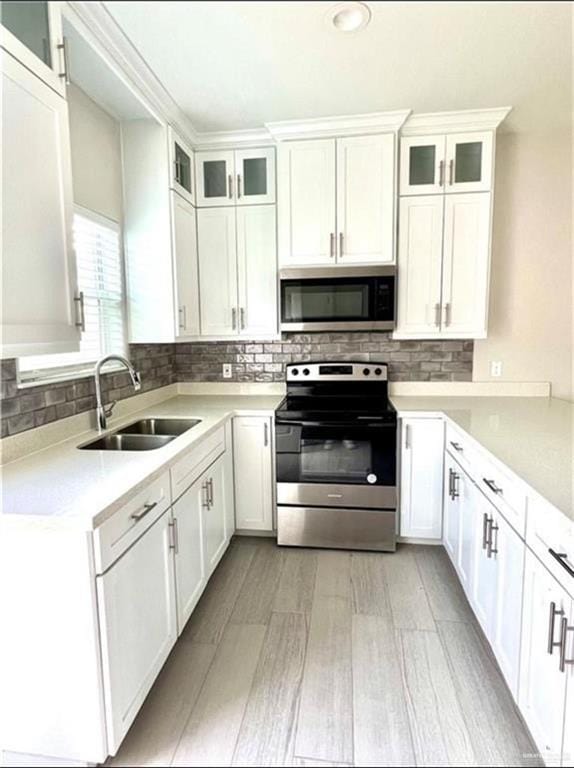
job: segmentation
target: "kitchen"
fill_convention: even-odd
[[[2,287],[0,591],[0,751],[3,765],[574,765],[574,340],[572,218],[572,3],[328,2],[2,2]]]

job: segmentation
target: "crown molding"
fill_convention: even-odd
[[[195,149],[202,150],[213,150],[231,148],[239,146],[247,148],[251,147],[272,146],[276,144],[266,128],[258,128],[256,129],[246,129],[235,131],[201,132],[196,133],[196,138]]]
[[[511,107],[431,113],[413,114],[406,120],[401,132],[403,136],[413,136],[436,133],[452,133],[469,131],[496,130],[513,108]]]
[[[265,123],[265,126],[273,138],[277,141],[327,137],[361,135],[389,132],[399,132],[410,114],[412,110],[399,110],[397,111],[317,118],[305,120],[297,120]]]

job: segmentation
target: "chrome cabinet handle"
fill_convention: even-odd
[[[239,173],[237,176],[237,195],[238,199],[240,199],[242,195],[241,190],[241,176]]]
[[[229,199],[232,199],[233,195],[233,179],[232,174],[228,174],[228,195]]]
[[[405,428],[405,449],[410,449],[411,447],[411,442],[410,425],[406,423]]]
[[[236,331],[237,325],[237,310],[234,306],[232,309],[232,329]]]
[[[208,498],[208,508],[212,507],[214,503],[213,486],[213,478],[209,478],[207,482]]]
[[[435,306],[435,325],[440,328],[441,307],[440,303],[436,303]]]
[[[173,518],[173,520],[169,522],[170,539],[169,548],[174,550],[174,554],[178,554],[179,550],[179,546],[178,523],[177,518]]]
[[[494,518],[491,518],[490,522],[489,531],[489,536],[487,550],[487,555],[489,559],[494,555],[498,554],[497,543],[498,543],[497,534],[496,535],[496,546],[494,546],[493,536],[493,532],[497,532],[499,530],[499,526],[494,523]]]
[[[459,475],[455,472],[457,471],[452,471],[452,486],[451,499],[454,500],[459,497],[459,492],[457,487],[457,483],[459,479]]]
[[[566,659],[566,650],[567,632],[574,632],[574,626],[568,626],[568,621],[566,617],[561,618],[561,628],[559,646],[560,644],[559,653],[559,668],[560,672],[565,672],[566,666],[569,665],[574,665],[574,657],[570,659]]]
[[[206,481],[201,485],[203,495],[202,502],[202,507],[209,509],[209,499],[208,480],[204,480]]]
[[[459,443],[452,441],[450,441],[451,446],[458,452],[463,452],[463,448],[462,447]]]
[[[453,472],[452,468],[449,467],[449,479],[448,494],[452,501],[453,483]]]
[[[447,326],[448,327],[451,323],[451,306],[450,302],[449,302],[445,304],[445,326]]]
[[[343,232],[339,232],[339,257],[342,258],[343,256],[344,241],[344,237]]]
[[[264,445],[266,448],[269,444],[268,426],[268,422],[264,422]]]
[[[554,641],[554,636],[555,620],[556,616],[564,616],[564,609],[556,609],[556,604],[553,600],[550,604],[547,649],[548,654],[552,655],[554,647],[560,647],[562,641]]]
[[[74,301],[78,308],[79,319],[75,321],[75,326],[79,328],[81,332],[85,332],[86,328],[85,313],[84,296],[84,292],[80,291],[77,296],[74,297]]]
[[[482,541],[482,548],[483,550],[487,549],[489,538],[488,530],[489,528],[490,519],[487,513],[483,513]]]
[[[492,492],[498,495],[500,495],[503,493],[503,489],[497,486],[493,480],[490,480],[486,478],[483,478],[483,481]]]
[[[548,549],[550,555],[557,560],[560,565],[570,574],[570,576],[574,577],[574,568],[567,562],[568,558],[567,553],[559,553],[551,548]]]
[[[240,308],[240,324],[241,330],[245,329],[245,310],[242,306],[242,308]]]
[[[443,187],[444,183],[444,160],[439,161],[439,186]]]
[[[62,43],[57,45],[57,48],[62,51],[62,55],[64,68],[63,72],[59,73],[59,77],[63,79],[66,85],[70,85],[69,60],[68,41],[66,37],[63,36]]]
[[[335,258],[335,233],[330,233],[330,258]]]
[[[449,185],[453,185],[454,171],[454,161],[452,158],[449,162]]]
[[[151,503],[145,503],[141,509],[131,514],[130,517],[136,522],[140,520],[144,517],[157,506],[158,502]]]
[[[179,309],[179,316],[180,320],[179,323],[179,327],[182,331],[183,330],[187,328],[186,313],[186,305],[182,305]]]

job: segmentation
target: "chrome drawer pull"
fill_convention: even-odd
[[[498,554],[497,546],[493,546],[493,532],[499,530],[499,525],[494,524],[494,520],[492,517],[490,521],[487,555],[489,558],[493,555]]]
[[[554,559],[570,574],[570,576],[574,577],[574,568],[567,562],[568,558],[567,553],[559,553],[549,547],[549,552]]]
[[[179,549],[178,524],[177,518],[175,518],[169,522],[170,540],[169,548],[174,550],[174,554],[178,555]]]
[[[158,502],[154,502],[152,503],[148,503],[144,504],[143,508],[131,514],[130,518],[136,521],[136,522],[140,520],[144,517],[157,506]]]
[[[458,452],[463,452],[463,448],[462,447],[459,443],[452,441],[450,441],[451,446]]]
[[[484,550],[487,548],[489,539],[488,529],[489,527],[490,519],[487,514],[488,513],[483,513],[482,541],[482,549]]]
[[[492,492],[498,495],[503,493],[503,492],[502,488],[498,487],[493,480],[490,480],[486,478],[483,478],[483,481]]]
[[[561,646],[561,641],[554,641],[554,629],[556,616],[564,616],[564,609],[556,610],[556,604],[553,600],[550,604],[548,636],[547,650],[548,654],[553,655],[553,648]]]

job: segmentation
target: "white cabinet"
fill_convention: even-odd
[[[200,286],[200,295],[207,298],[201,304],[201,336],[241,336],[248,337],[273,335],[277,333],[277,310],[276,221],[275,206],[247,206],[243,208],[219,208],[199,209],[197,213]]]
[[[233,419],[233,430],[236,528],[247,530],[271,531],[273,527],[273,476],[272,421],[269,417],[241,416]]]
[[[175,574],[177,602],[178,635],[182,632],[206,584],[202,534],[202,505],[205,501],[205,480],[199,477],[174,504],[172,510],[172,521],[175,558]]]
[[[458,569],[458,561],[460,546],[460,534],[461,530],[460,519],[460,507],[459,494],[453,491],[453,484],[460,469],[448,453],[445,453],[444,470],[444,478],[443,487],[444,491],[443,500],[443,544],[454,566]]]
[[[487,335],[488,291],[490,247],[491,196],[487,193],[437,196],[405,197],[400,198],[398,276],[399,289],[396,338],[483,338]]]
[[[471,581],[473,575],[474,557],[476,490],[474,483],[451,456],[446,451],[445,460],[443,522],[443,544],[458,574],[460,580],[466,592],[470,594]]]
[[[114,755],[175,642],[177,634],[176,609],[173,566],[169,532],[169,516],[166,511],[106,573],[96,578],[101,635],[107,729],[110,754]]]
[[[574,665],[565,665],[563,672],[560,668],[560,644],[565,641],[565,656],[568,660],[574,658],[574,631],[568,631],[563,640],[562,633],[562,620],[566,618],[566,626],[572,627],[574,620],[572,601],[568,594],[529,550],[525,559],[524,593],[519,692],[518,702],[520,709],[546,765],[559,765],[565,726],[564,718],[567,686],[569,697],[574,687]],[[572,721],[566,721],[566,744],[572,740]]]
[[[197,203],[199,207],[267,204],[275,202],[275,151],[273,147],[243,150],[201,151],[196,153]]]
[[[494,131],[482,131],[435,135],[405,137],[401,139],[400,174],[400,195],[418,195],[488,191],[492,188]]]
[[[199,277],[198,268],[196,212],[194,207],[177,193],[172,191],[171,195],[172,215],[172,237],[174,268],[174,278],[177,303],[177,312],[176,337],[198,336],[200,332],[199,299]]]
[[[476,496],[477,503],[474,512],[474,530],[473,541],[475,550],[474,555],[474,571],[472,579],[471,601],[477,617],[486,635],[490,640],[494,631],[497,593],[497,564],[495,556],[492,550],[496,550],[496,546],[492,543],[497,532],[497,521],[492,507],[486,499],[477,491]]]
[[[195,168],[193,151],[179,135],[170,127],[168,130],[170,181],[170,187],[190,203],[195,204]]]
[[[80,335],[74,298],[76,289],[76,271],[72,240],[73,202],[71,180],[71,166],[67,102],[8,54],[2,55],[2,156],[2,209],[3,231],[2,280],[2,318],[3,356],[11,356],[78,351]]]
[[[442,531],[442,496],[444,441],[444,423],[442,419],[420,418],[407,418],[401,420],[401,457],[400,532],[403,537],[426,539],[441,539]]]
[[[67,51],[62,31],[61,2],[3,2],[0,29],[2,47],[51,88],[62,96],[66,97],[67,61]]]
[[[226,533],[226,523],[228,499],[226,494],[225,471],[225,455],[223,455],[209,468],[202,478],[205,486],[204,495],[204,503],[202,503],[202,530],[205,565],[207,577],[211,574],[217,565],[227,546],[228,540]]]
[[[279,253],[281,266],[314,266],[324,264],[350,264],[389,263],[394,261],[395,141],[394,133],[358,137],[284,142],[278,149],[279,197]]]

